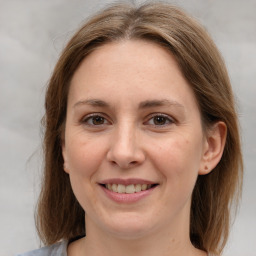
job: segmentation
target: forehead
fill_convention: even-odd
[[[149,69],[164,69],[176,68],[175,72],[178,72],[182,76],[181,72],[176,61],[171,52],[157,44],[148,40],[125,40],[107,43],[97,48],[88,55],[82,62],[75,73],[78,73],[82,65],[83,67],[95,69],[92,71],[96,72],[101,73],[108,70],[109,68],[113,70],[114,67],[117,71],[126,69],[126,73],[132,70],[131,67],[136,67],[137,73],[141,72],[145,72]]]
[[[95,98],[95,96],[105,98],[111,95],[106,93],[116,94],[117,97],[124,100],[130,96],[133,98],[137,95],[144,96],[146,101],[148,97],[152,97],[152,93],[160,98],[173,97],[173,100],[187,101],[189,97],[194,99],[193,92],[190,86],[183,76],[181,71],[175,59],[169,51],[155,43],[141,40],[128,40],[126,41],[114,42],[108,43],[96,49],[88,56],[84,59],[72,78],[69,96],[72,98],[79,98],[83,93],[86,98],[91,97]]]

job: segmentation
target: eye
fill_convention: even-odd
[[[157,114],[153,116],[147,121],[147,124],[155,126],[166,126],[166,125],[174,123],[174,120],[168,116],[163,114]]]
[[[92,126],[98,126],[102,125],[109,124],[109,123],[106,118],[105,118],[102,116],[98,114],[93,114],[88,116],[87,115],[84,119],[83,117],[82,123],[85,124]]]

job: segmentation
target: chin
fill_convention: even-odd
[[[130,216],[132,215],[128,216],[124,217],[126,218],[115,219],[115,221],[108,225],[108,229],[110,233],[119,238],[128,240],[133,239],[138,239],[154,231],[154,226],[152,222],[152,218],[150,218],[151,222],[147,222],[145,216],[144,217],[144,218],[136,216]]]

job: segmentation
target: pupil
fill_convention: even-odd
[[[104,119],[102,117],[98,116],[97,116],[93,118],[93,124],[95,125],[99,125],[104,123]]]
[[[165,117],[158,116],[154,118],[154,123],[157,125],[164,125],[166,120],[165,121]]]

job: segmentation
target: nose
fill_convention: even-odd
[[[145,159],[145,154],[140,143],[140,139],[135,129],[126,127],[126,128],[121,129],[121,128],[115,131],[112,138],[111,139],[110,146],[107,155],[107,160],[113,164],[116,165],[122,169],[127,169],[132,168],[139,165],[143,163]]]

